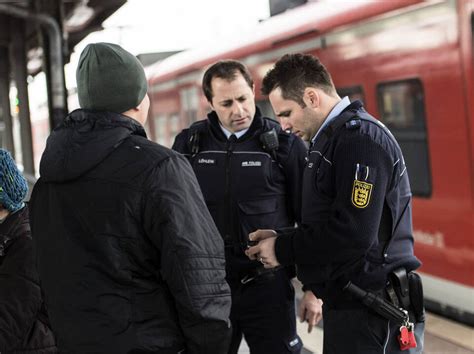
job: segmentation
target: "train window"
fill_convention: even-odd
[[[200,92],[197,87],[193,86],[192,87],[188,87],[180,90],[181,110],[183,112],[184,126],[187,127],[197,120],[197,114],[199,106],[199,98]]]
[[[170,116],[169,121],[169,135],[170,147],[174,142],[174,140],[177,134],[179,134],[181,130],[180,121],[179,115],[176,113]]]
[[[342,87],[336,88],[336,90],[341,98],[348,96],[351,102],[356,101],[354,100],[359,100],[363,103],[365,103],[365,99],[363,90],[361,86],[352,86],[350,87]]]
[[[166,115],[164,115],[160,114],[160,115],[155,116],[154,125],[155,129],[155,133],[154,135],[157,143],[161,144],[162,145],[167,146],[168,142],[167,137],[168,136],[167,129],[167,122]]]
[[[377,84],[377,99],[380,116],[381,121],[389,128],[396,138],[403,152],[410,178],[412,193],[417,196],[428,197],[431,195],[431,176],[424,104],[424,95],[421,81],[417,79],[411,79],[409,80]]]
[[[474,12],[472,13],[471,14],[471,49],[472,53],[471,54],[471,59],[474,55]]]

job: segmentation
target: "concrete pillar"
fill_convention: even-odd
[[[10,74],[9,51],[9,22],[8,17],[4,15],[0,15],[0,124],[2,125],[1,138],[1,146],[9,151],[15,158],[15,153],[12,129],[12,121],[9,96],[10,86]]]
[[[61,51],[61,58],[57,58],[58,54],[56,51],[51,51],[52,40],[57,40],[56,36],[53,38],[44,26],[40,31],[43,50],[43,72],[45,72],[48,97],[48,105],[51,130],[60,124],[66,116],[68,111],[67,106],[67,99],[63,61],[63,55],[65,50],[63,40],[62,26],[58,26],[59,32],[56,34],[60,37]],[[63,18],[63,1],[53,2],[49,0],[36,0],[36,6],[38,12],[46,13],[59,24],[62,24]],[[60,103],[54,101],[55,92],[54,85],[59,85],[59,81],[54,82],[53,76],[61,76],[62,89],[64,93],[61,98],[56,95],[56,100],[61,99]]]
[[[25,27],[24,20],[14,19],[11,22],[11,33],[15,33],[15,40],[11,42],[11,54],[14,78],[18,90],[19,106],[19,115],[22,157],[25,175],[26,174],[34,175],[34,165],[32,141],[32,136],[29,105],[27,81],[27,65],[26,58],[25,35]]]

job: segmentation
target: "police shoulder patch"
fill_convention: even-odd
[[[365,208],[369,205],[373,184],[357,180],[354,180],[352,195],[352,203],[355,207],[360,208]]]

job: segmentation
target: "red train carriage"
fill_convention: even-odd
[[[207,48],[180,53],[147,69],[151,91],[152,108],[149,130],[153,139],[170,147],[176,134],[195,120],[204,118],[209,108],[199,87],[205,67],[218,59],[229,58],[241,60],[249,66],[255,78],[258,104],[267,115],[273,115],[268,101],[258,93],[261,80],[268,69],[282,54],[293,52],[306,52],[318,55],[330,71],[340,94],[363,100],[368,110],[381,119],[396,136],[403,150],[409,171],[414,197],[413,213],[417,255],[423,260],[422,272],[425,280],[425,299],[430,309],[467,323],[474,324],[474,263],[473,202],[474,150],[473,105],[474,81],[473,64],[474,0],[419,1],[415,0],[365,1],[335,1],[311,3],[260,23],[250,34],[237,33],[235,37]]]

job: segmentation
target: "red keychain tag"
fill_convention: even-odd
[[[416,348],[417,346],[416,340],[414,332],[414,326],[411,322],[408,328],[409,342],[409,348]]]
[[[410,348],[410,337],[409,332],[407,327],[403,325],[403,326],[400,327],[400,333],[398,337],[398,339],[400,347],[401,350],[405,350]]]
[[[398,337],[399,344],[401,350],[407,350],[411,348],[416,348],[417,346],[416,339],[414,333],[414,327],[412,323],[408,323],[408,327],[404,325],[400,327],[400,334]]]

